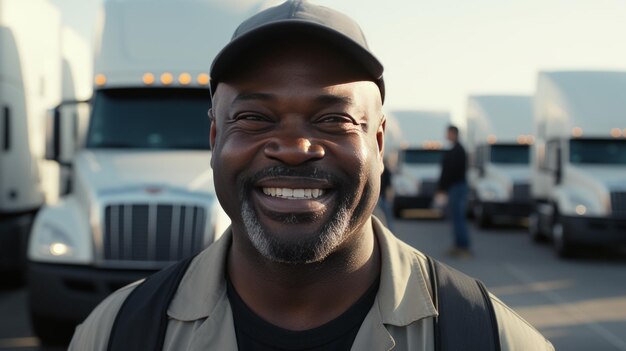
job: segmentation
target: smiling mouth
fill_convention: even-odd
[[[324,195],[325,191],[324,189],[310,188],[294,188],[296,189],[289,188],[263,187],[262,192],[266,195],[273,197],[292,200],[312,199],[316,199]]]

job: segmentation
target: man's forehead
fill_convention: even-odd
[[[377,86],[372,81],[363,81],[345,82],[325,84],[320,81],[304,81],[292,80],[287,77],[281,79],[274,77],[269,81],[261,80],[259,75],[250,75],[237,82],[222,82],[214,97],[214,106],[232,108],[254,104],[270,105],[278,104],[317,108],[330,107],[336,107],[356,111],[379,110],[382,104]]]

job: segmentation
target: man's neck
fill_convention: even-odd
[[[283,264],[270,261],[262,257],[253,249],[254,253],[250,252],[251,244],[244,238],[234,234],[228,260],[228,273],[233,285],[243,300],[254,312],[267,321],[285,329],[296,330],[310,329],[322,325],[342,314],[363,295],[380,274],[380,256],[378,246],[370,220],[358,232],[354,232],[342,248],[321,262],[308,264]]]

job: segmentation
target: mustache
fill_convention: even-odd
[[[268,167],[256,172],[251,176],[244,180],[245,184],[251,185],[261,180],[261,179],[277,177],[296,177],[318,179],[327,181],[333,184],[341,182],[342,178],[332,173],[326,171],[318,167],[310,166],[289,167],[287,166],[271,166],[273,167]]]

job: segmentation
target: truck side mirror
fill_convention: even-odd
[[[555,178],[555,182],[556,184],[560,184],[562,180],[562,155],[561,150],[559,147],[556,151],[556,159]]]
[[[46,131],[46,136],[45,159],[47,160],[58,161],[60,152],[60,147],[59,143],[60,137],[60,105],[52,109],[47,110],[45,125]]]
[[[58,162],[64,166],[69,166],[79,143],[77,129],[78,131],[78,105],[85,104],[89,101],[77,101],[71,100],[69,101],[64,101],[53,109],[49,110],[46,119],[46,150],[45,155],[46,159]]]

